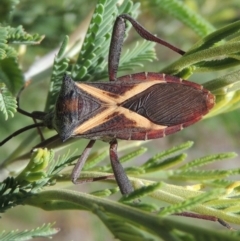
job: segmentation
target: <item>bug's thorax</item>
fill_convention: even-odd
[[[99,104],[95,101],[90,98],[88,98],[81,93],[78,92],[81,91],[77,88],[73,80],[69,76],[65,76],[62,83],[61,89],[58,96],[53,113],[48,115],[51,120],[52,126],[58,133],[61,139],[64,141],[71,137],[74,129],[80,124],[81,120],[88,118],[89,114],[94,110],[99,108]]]

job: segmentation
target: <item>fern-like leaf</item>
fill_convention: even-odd
[[[203,228],[194,226],[194,224],[188,224],[183,222],[182,220],[163,218],[153,213],[145,212],[134,207],[131,207],[105,199],[87,194],[68,190],[50,190],[41,192],[41,199],[38,197],[34,197],[27,203],[31,205],[44,208],[47,210],[54,210],[58,209],[62,210],[63,206],[69,207],[69,204],[74,204],[74,207],[80,210],[89,210],[99,217],[112,232],[113,232],[114,236],[121,240],[145,240],[161,240],[172,241],[179,240],[183,241],[188,240],[192,241],[213,240],[224,241],[228,240],[235,241],[239,240],[240,236],[239,232],[221,232]],[[230,219],[232,216],[237,222],[237,215],[229,215]],[[198,199],[193,198],[194,202]],[[150,239],[146,239],[146,237],[151,237]],[[201,196],[201,198],[206,198],[206,194],[205,197]],[[143,232],[147,232],[144,235]]]
[[[168,13],[181,21],[188,26],[200,36],[204,37],[205,36],[210,33],[214,31],[214,27],[208,22],[200,15],[196,12],[195,13],[192,9],[182,2],[177,0],[153,0],[148,2],[149,5],[159,9],[161,11],[167,12]]]
[[[59,159],[50,162],[50,164],[47,173],[48,176],[51,177],[58,176],[56,175],[66,167],[70,165],[74,161],[79,157],[76,155],[77,150],[69,152],[71,151],[69,149],[69,151],[62,155],[57,158]]]
[[[13,94],[16,94],[23,85],[24,81],[24,79],[22,71],[20,68],[19,64],[17,62],[16,58],[4,58],[4,59],[0,61],[0,78],[2,82],[4,82],[9,91]]]
[[[17,56],[17,53],[14,48],[9,45],[9,43],[28,44],[38,43],[42,38],[38,35],[32,35],[28,34],[20,27],[17,28],[5,27],[0,26],[0,78],[2,83],[0,87],[1,88],[0,99],[0,109],[3,113],[7,120],[9,116],[13,116],[14,112],[16,112],[16,100],[11,96],[10,92],[15,95],[23,84],[23,75],[19,65],[16,60]]]
[[[138,8],[138,4],[133,5],[132,1],[124,1],[124,4],[118,8],[116,4],[117,2],[116,0],[110,2],[111,1],[100,1],[96,7],[95,11],[82,48],[79,55],[77,62],[72,73],[73,77],[79,79],[82,81],[91,80],[94,75],[96,79],[100,79],[107,76],[106,66],[107,68],[107,61],[106,61],[108,54],[112,29],[113,24],[117,15],[119,15],[122,13],[128,13],[135,17],[137,16],[136,9]],[[137,65],[139,65],[139,60],[151,60],[155,58],[149,53],[150,49],[153,50],[153,44],[148,43],[146,46],[141,45],[135,48],[135,57],[132,57],[132,66],[129,68],[131,69]],[[125,67],[129,64],[131,56],[126,56],[129,62],[125,61],[120,62],[126,64]],[[142,54],[137,60],[137,52]],[[148,45],[146,52],[141,51]],[[130,30],[130,25],[128,25],[126,33]]]
[[[39,44],[42,40],[44,36],[40,36],[39,34],[30,34],[26,32],[25,31],[22,26],[19,26],[15,28],[11,27],[7,27],[8,37],[8,41],[9,43],[18,44],[31,45],[35,44]]]
[[[0,110],[3,114],[6,120],[10,117],[9,116],[13,117],[14,113],[15,111],[16,113],[17,104],[16,100],[7,89],[5,85],[2,83],[0,83]]]
[[[0,237],[1,241],[18,241],[31,240],[34,238],[39,238],[46,237],[51,238],[51,236],[56,234],[61,230],[58,228],[53,228],[53,225],[55,224],[50,224],[44,224],[40,227],[30,230],[18,231],[19,230],[9,232],[3,231],[4,232],[0,233]]]
[[[43,38],[43,36],[39,36],[38,34],[33,34],[33,35],[26,33],[22,27],[22,26],[15,28],[8,26],[9,27],[4,27],[0,26],[0,60],[6,58],[14,58],[18,57],[17,53],[14,48],[9,45],[9,44],[13,43],[18,44],[36,44],[40,43]]]
[[[204,157],[193,160],[191,162],[181,166],[180,169],[181,170],[189,170],[193,168],[200,168],[198,167],[203,166],[209,164],[213,162],[220,161],[236,157],[238,155],[235,153],[222,153],[218,154],[205,156]]]
[[[8,47],[7,42],[7,38],[8,32],[6,28],[5,27],[1,27],[0,25],[0,60],[6,58],[7,56],[7,55],[6,51]]]
[[[155,43],[147,41],[142,41],[139,43],[138,41],[135,46],[135,47],[130,50],[132,51],[128,51],[124,54],[123,55],[120,61],[120,65],[121,67],[119,69],[120,71],[131,70],[138,66],[143,67],[143,61],[147,61],[145,60],[151,61],[155,59],[156,59],[156,53],[154,50]]]
[[[65,55],[68,42],[69,39],[68,36],[66,36],[61,45],[58,53],[54,60],[54,62],[51,79],[50,82],[50,88],[49,90],[45,108],[45,111],[49,111],[52,109],[53,109],[57,96],[58,96],[60,87],[62,83],[62,79],[68,67],[68,64],[69,60],[65,57],[63,56]]]
[[[159,163],[160,162],[162,162],[169,157],[170,157],[190,148],[193,144],[194,143],[190,141],[185,143],[184,143],[178,146],[174,147],[170,149],[157,154],[145,162],[142,166],[143,168],[147,169],[153,166],[153,167]]]
[[[180,213],[183,211],[189,210],[194,207],[201,204],[206,202],[215,198],[221,194],[225,194],[224,189],[214,189],[216,190],[211,190],[211,192],[202,193],[196,196],[190,198],[186,200],[173,205],[168,206],[162,209],[159,214],[162,216],[165,216],[176,213]]]

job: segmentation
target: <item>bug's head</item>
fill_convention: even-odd
[[[79,104],[78,101],[78,95],[76,87],[74,82],[69,75],[65,75],[63,79],[63,80],[60,92],[55,105],[54,111],[49,113],[45,118],[45,122],[47,126],[51,128],[52,127],[57,131],[62,141],[65,141],[70,138],[73,132],[73,131],[77,124],[77,119],[78,112],[77,114]]]
[[[79,113],[81,113],[83,105],[82,101],[80,97],[74,81],[72,80],[70,76],[65,75],[63,79],[62,85],[55,106],[54,110],[48,113],[39,111],[35,111],[30,113],[20,108],[18,103],[18,108],[17,107],[18,112],[26,116],[28,116],[36,120],[40,120],[41,122],[30,125],[20,129],[10,135],[2,141],[0,143],[0,147],[13,137],[22,133],[30,129],[38,127],[42,127],[44,126],[50,129],[55,129],[59,135],[63,142],[68,139],[73,135],[74,129],[78,126],[79,118]],[[18,97],[18,101],[19,103],[19,98],[20,94],[25,87],[25,85],[20,91]]]

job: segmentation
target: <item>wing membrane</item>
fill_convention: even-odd
[[[154,123],[159,125],[170,126],[181,124],[193,120],[193,119],[203,115],[208,112],[208,93],[201,91],[203,90],[192,88],[191,86],[175,83],[160,83],[154,85],[142,92],[124,102],[122,106],[141,115],[145,117]]]

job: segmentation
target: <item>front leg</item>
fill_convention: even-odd
[[[74,184],[78,184],[83,183],[83,181],[79,181],[78,178],[83,167],[88,157],[93,146],[95,142],[95,140],[90,140],[88,144],[81,155],[74,167],[72,171],[71,178],[71,179]]]
[[[82,170],[83,167],[89,155],[92,148],[95,143],[95,140],[90,140],[88,144],[85,148],[78,160],[74,167],[72,171],[71,178],[72,182],[75,184],[80,184],[90,182],[105,180],[109,180],[108,179],[112,180],[114,177],[113,175],[103,176],[90,178],[84,179],[78,179]]]
[[[122,194],[125,195],[130,193],[134,190],[123,168],[120,162],[119,161],[117,151],[117,146],[118,144],[116,139],[115,139],[110,142],[110,158],[113,172],[117,183],[119,187]]]

